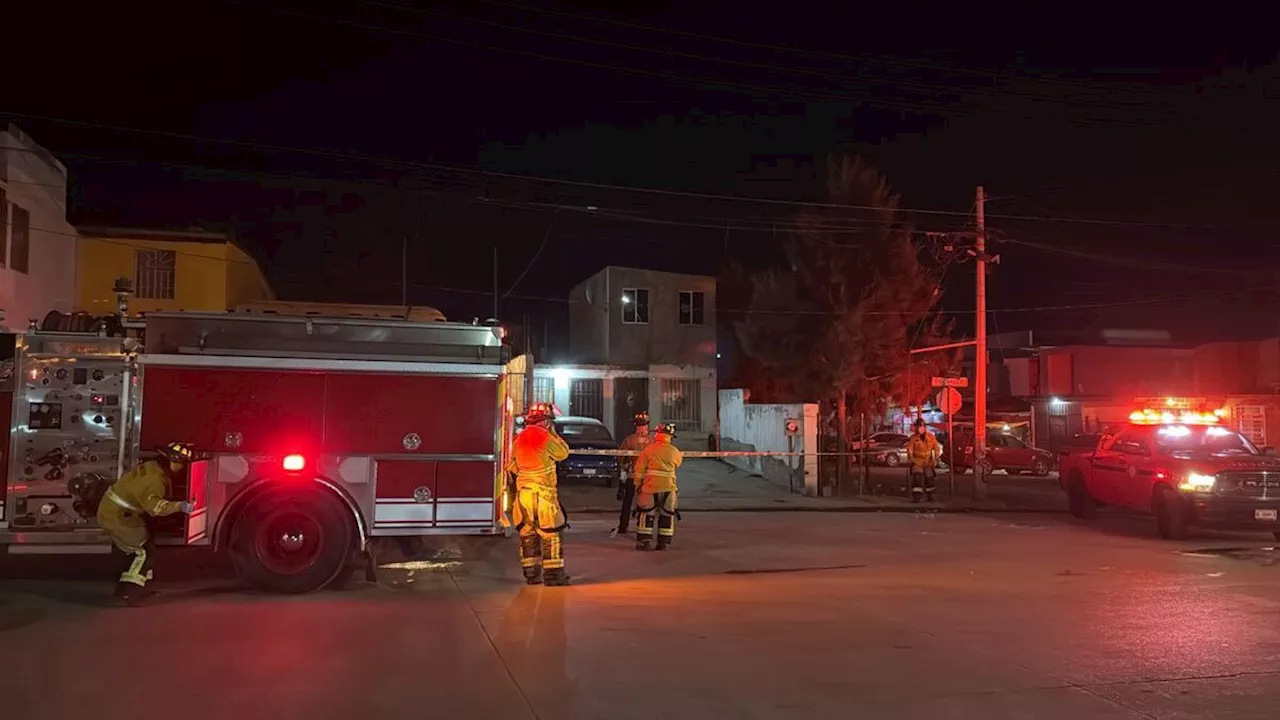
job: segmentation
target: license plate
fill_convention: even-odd
[[[583,470],[584,475],[593,475],[597,474],[597,470],[593,468],[587,468]],[[1272,519],[1274,519],[1274,511],[1272,511],[1273,515]]]
[[[1255,520],[1272,521],[1276,521],[1278,516],[1278,511],[1274,509],[1257,509],[1255,512]]]

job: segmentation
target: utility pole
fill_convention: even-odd
[[[986,448],[987,402],[987,336],[986,273],[987,265],[985,227],[985,195],[983,186],[978,186],[976,192],[975,212],[976,218],[976,345],[975,350],[974,427],[974,492],[976,498],[984,498],[986,494],[984,467]]]
[[[499,308],[500,293],[498,281],[498,249],[496,244],[493,249],[493,312],[492,319],[498,320]]]

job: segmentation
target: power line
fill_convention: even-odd
[[[611,48],[651,53],[684,59],[725,64],[737,67],[743,67],[850,82],[917,88],[928,90],[982,95],[1004,99],[1010,98],[1038,102],[1079,106],[1085,104],[1069,99],[1028,95],[972,86],[959,87],[899,78],[861,77],[854,78],[844,74],[802,67],[787,66],[691,53],[673,49],[631,44],[573,34],[547,31],[524,26],[517,26],[482,18],[462,16],[380,0],[356,0],[362,4],[396,10],[421,16],[443,18],[465,23],[473,23],[520,33],[536,35]],[[1119,106],[1093,102],[1089,104],[1108,109],[1125,109]]]
[[[393,35],[410,36],[501,53],[515,54],[545,60],[668,80],[684,84],[705,85],[710,84],[738,90],[808,100],[818,99],[854,103],[890,110],[940,116],[961,115],[985,117],[986,113],[958,108],[954,102],[937,105],[888,100],[874,96],[855,97],[808,90],[800,92],[788,87],[767,86],[722,78],[711,78],[659,72],[645,69],[578,59],[505,47],[465,41],[454,38],[428,34],[418,31],[372,24],[349,19],[283,9],[240,0],[220,0],[225,3],[258,9],[267,12],[325,22]],[[1120,126],[1149,129],[1151,123],[1142,121],[1126,121],[1113,118],[1097,118],[1093,120],[1100,127],[1114,128]],[[1022,119],[1035,120],[1039,118],[1022,115]]]
[[[635,22],[537,7],[508,0],[477,0],[485,4],[510,8],[528,12],[558,16],[577,20],[637,29],[650,32],[786,53],[790,55],[805,55],[849,62],[881,64],[887,66],[921,69],[1034,84],[1038,83],[1063,87],[1074,87],[1096,91],[1096,87],[1086,82],[1047,77],[1031,77],[971,68],[964,68],[868,55],[855,55],[793,47],[654,26]],[[1151,88],[1134,88],[1140,92],[1156,93]]]
[[[284,153],[291,153],[381,165],[403,169],[421,169],[594,189],[725,202],[751,203],[772,206],[820,209],[879,211],[883,209],[875,206],[789,200],[641,187],[565,179],[453,166],[438,163],[404,160],[317,148],[284,146],[274,144],[204,136],[180,132],[157,130],[71,119],[31,113],[7,112],[12,116],[53,123],[170,138],[202,143],[219,144]],[[1179,229],[1230,230],[1226,227],[1040,215],[989,214],[988,219]],[[909,214],[955,217],[967,217],[969,211],[900,207],[896,211]]]
[[[1111,307],[1149,305],[1185,301],[1196,301],[1196,297],[1186,294],[1121,301],[1060,305],[1047,305],[988,309],[988,313],[1013,313],[1099,309]],[[847,313],[836,311],[810,310],[781,310],[745,308],[731,308],[717,307],[718,313],[811,316],[840,316]],[[511,298],[515,299],[563,304],[579,304],[587,301],[575,301],[567,298],[532,295],[520,295],[512,294]],[[418,284],[420,288],[438,291],[487,296],[492,295],[492,291],[486,291]],[[974,310],[932,310],[922,314],[957,316],[975,314]],[[879,316],[896,316],[921,314],[907,311],[868,311],[860,314]]]

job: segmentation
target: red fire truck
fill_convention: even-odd
[[[192,465],[185,487],[174,489],[195,504],[194,512],[156,523],[159,544],[210,545],[229,556],[239,576],[259,588],[281,592],[305,592],[342,582],[383,543],[433,536],[500,537],[504,501],[501,471],[515,415],[522,411],[526,355],[512,359],[500,326],[384,319],[197,313],[152,313],[146,318],[141,338],[37,331],[1,336],[0,407],[10,411],[11,421],[0,467],[7,481],[0,499],[0,547],[12,554],[111,552],[105,535],[95,527],[96,507],[113,480],[169,441],[193,442],[201,459]]]

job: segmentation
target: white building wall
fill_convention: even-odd
[[[0,185],[7,195],[3,266],[0,270],[0,309],[4,309],[0,325],[9,331],[24,330],[32,318],[40,322],[51,309],[69,313],[74,307],[76,285],[76,234],[67,219],[67,176],[65,167],[50,154],[14,126],[0,127]],[[25,273],[14,270],[11,261],[13,246],[13,206],[21,207],[29,213],[29,268]]]
[[[792,453],[803,453],[799,455],[725,457],[724,461],[738,468],[757,474],[792,491],[812,496],[818,495],[818,432],[819,416],[817,404],[754,404],[749,402],[748,392],[741,389],[719,390],[720,449],[726,451],[746,451]],[[789,420],[797,421],[801,427],[798,435],[787,435],[786,425]]]

